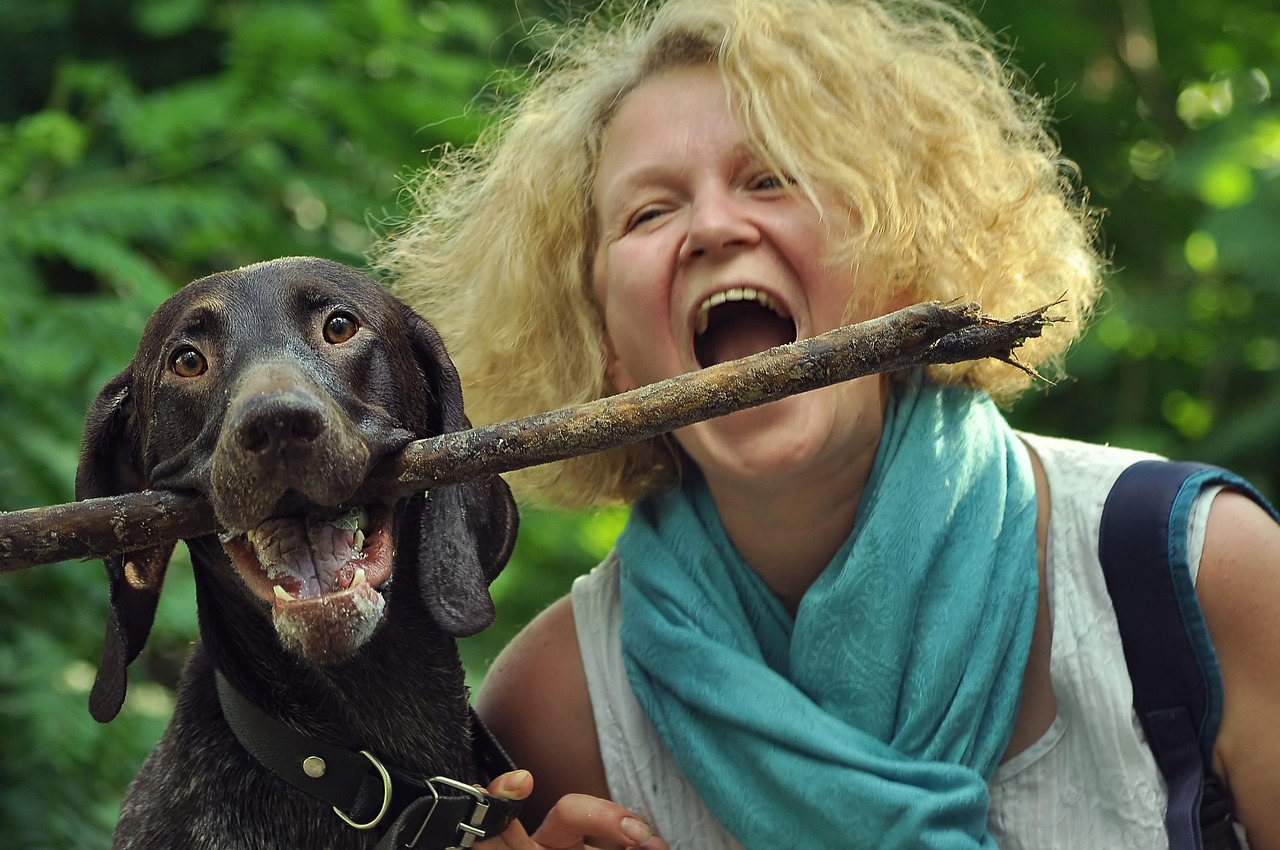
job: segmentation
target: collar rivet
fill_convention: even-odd
[[[315,779],[323,777],[326,771],[326,764],[324,760],[317,756],[310,756],[302,761],[302,768],[305,774],[309,777]]]

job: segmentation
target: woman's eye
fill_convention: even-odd
[[[629,219],[627,223],[627,231],[630,232],[645,223],[661,215],[661,210],[657,208],[645,208],[640,211]]]
[[[752,184],[752,188],[759,190],[783,189],[795,182],[793,180],[769,173],[760,176],[755,179]]]
[[[353,338],[360,327],[358,320],[350,314],[342,311],[333,314],[326,321],[323,331],[324,339],[331,344],[341,344]]]
[[[170,368],[174,374],[182,378],[194,378],[206,373],[209,364],[203,354],[192,346],[184,346],[176,351],[170,359]]]

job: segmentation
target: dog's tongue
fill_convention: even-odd
[[[710,314],[708,327],[696,340],[695,347],[700,366],[706,367],[760,352],[775,346],[792,342],[796,339],[794,324],[758,304],[747,302],[730,302],[714,308]]]
[[[354,560],[360,557],[362,535],[358,529],[359,513],[352,511],[341,516],[324,518],[319,517],[275,519],[264,522],[253,533],[253,547],[268,578],[296,598],[312,598],[350,585],[355,568]]]

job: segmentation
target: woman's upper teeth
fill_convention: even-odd
[[[752,287],[736,287],[727,290],[715,293],[704,300],[699,307],[697,315],[696,330],[697,335],[705,332],[708,326],[708,318],[711,309],[723,303],[741,301],[753,301],[771,310],[780,317],[790,318],[783,305],[767,293],[763,292]]]

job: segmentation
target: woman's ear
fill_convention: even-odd
[[[615,393],[622,393],[638,388],[638,384],[632,377],[615,352],[611,341],[606,331],[603,340],[606,358],[606,379]]]

